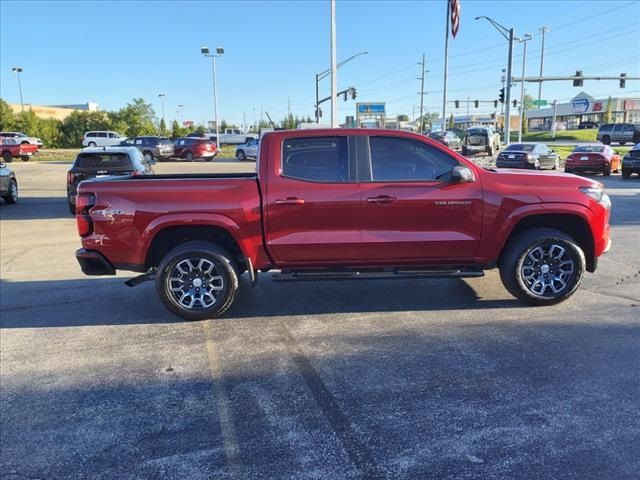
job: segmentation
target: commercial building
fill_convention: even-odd
[[[64,120],[68,116],[74,111],[98,111],[98,103],[89,102],[82,104],[52,105],[40,105],[24,104],[24,111],[33,111],[39,118]],[[10,107],[15,113],[22,112],[22,104],[9,104]]]
[[[640,98],[621,97],[597,99],[582,91],[567,103],[556,103],[555,107],[551,106],[544,108],[527,110],[525,113],[529,130],[551,130],[555,115],[556,129],[577,129],[580,122],[591,121],[601,124],[606,122],[607,109],[611,108],[611,123],[640,123]]]

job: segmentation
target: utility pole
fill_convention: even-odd
[[[505,86],[506,77],[505,76],[505,69],[502,69],[502,75],[501,79],[503,92],[504,92]],[[504,102],[501,105],[502,129],[503,128],[504,130],[504,123],[505,118],[504,117],[504,107],[505,109]]]
[[[421,70],[421,80],[420,103],[420,117],[419,115],[420,123],[420,127],[419,132],[422,132],[423,128],[423,116],[424,94],[424,88],[425,66],[425,54],[424,51],[422,55]]]
[[[522,135],[524,115],[524,82],[521,82],[520,108],[519,130],[518,135],[518,142],[521,143],[522,141]],[[522,43],[524,43],[523,54],[522,77],[523,79],[525,76],[526,60],[527,42],[533,38],[531,34],[525,34],[522,39],[518,40]]]
[[[549,32],[549,27],[543,26],[540,30],[542,37],[541,59],[540,60],[540,77],[544,76],[543,75],[544,50],[545,46],[545,33]],[[538,90],[538,108],[542,108],[540,104],[542,93],[542,82],[540,82]]]
[[[466,106],[467,107],[466,112],[466,116],[467,126],[468,128],[470,124],[469,107],[470,101],[470,97],[467,97]]]
[[[24,70],[20,67],[12,67],[12,72],[16,73],[18,81],[20,97],[21,107],[21,111],[24,112],[24,106],[22,90],[21,86],[21,82],[20,73]]]
[[[331,0],[331,23],[331,79],[331,128],[338,128],[337,95],[337,54],[335,20],[335,0]]]
[[[444,132],[446,131],[446,114],[447,92],[448,59],[449,30],[450,18],[450,0],[447,0],[446,25],[445,41],[444,64],[444,78],[443,95],[442,118],[442,124],[441,131]]]

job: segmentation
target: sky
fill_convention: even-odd
[[[213,118],[211,61],[200,54],[200,46],[223,47],[226,54],[217,60],[218,106],[219,118],[235,124],[252,123],[267,111],[276,122],[290,111],[295,115],[314,116],[315,74],[330,67],[330,0],[286,1],[12,1],[0,0],[0,97],[11,103],[19,103],[18,83],[12,67],[21,66],[24,103],[43,105],[97,102],[101,110],[115,110],[140,97],[153,104],[158,116],[161,111],[160,93],[164,93],[165,116],[168,123],[178,117],[178,105],[183,104],[183,119],[202,123]],[[640,1],[514,1],[461,0],[460,32],[449,43],[448,100],[497,100],[507,56],[507,42],[487,21],[473,19],[483,14],[516,31],[516,36],[534,35],[527,48],[526,76],[540,73],[541,26],[550,27],[545,39],[544,75],[572,75],[579,69],[586,75],[640,75]],[[357,100],[339,101],[339,118],[354,114],[356,101],[385,102],[388,115],[418,113],[421,55],[426,53],[425,111],[440,112],[442,103],[446,0],[396,1],[336,0],[338,62],[362,51],[367,52],[338,69],[338,90],[354,86],[358,93]],[[544,83],[542,99],[568,101],[582,90],[595,97],[640,96],[640,81],[628,81],[626,89],[620,89],[617,81],[586,81],[581,89],[568,82]],[[514,50],[514,76],[521,75],[523,48],[519,43]],[[330,95],[330,79],[326,78],[320,82],[320,98]],[[494,105],[486,104],[478,109],[471,107],[469,113],[489,113]],[[537,98],[537,84],[527,84],[526,91]],[[447,113],[466,114],[464,102],[458,111],[449,106]],[[329,103],[325,103],[323,121],[329,122]],[[512,89],[512,98],[519,97],[519,85]]]

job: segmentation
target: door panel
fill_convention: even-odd
[[[376,140],[390,137],[372,137],[370,141],[371,161],[371,182],[361,184],[362,211],[363,260],[389,263],[402,263],[425,264],[471,259],[475,257],[481,235],[483,206],[482,189],[478,179],[472,183],[452,184],[447,181],[445,172],[459,164],[457,160],[433,146],[414,140],[395,138],[391,140]],[[385,176],[395,181],[381,181]],[[412,180],[402,180],[412,176]],[[434,178],[445,175],[439,179]]]
[[[282,172],[269,178],[265,199],[267,248],[276,262],[285,266],[306,265],[329,265],[352,264],[359,255],[361,241],[360,226],[360,196],[350,158],[348,137],[344,136],[329,137],[314,137],[285,139],[282,146],[283,163]]]

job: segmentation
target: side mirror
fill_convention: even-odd
[[[454,184],[465,183],[470,183],[475,181],[475,177],[472,170],[465,166],[457,166],[452,169],[450,176],[450,183]]]

